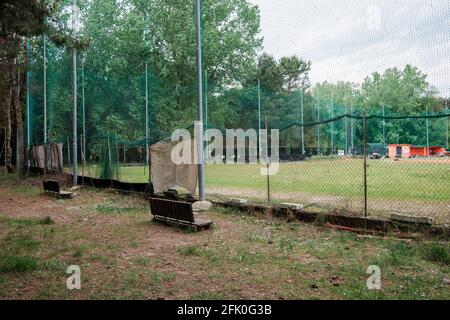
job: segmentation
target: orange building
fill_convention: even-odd
[[[446,154],[445,148],[438,146],[429,146],[431,147],[423,146],[415,146],[408,144],[392,144],[388,146],[389,150],[389,158],[404,158],[419,157],[438,156],[442,156]]]

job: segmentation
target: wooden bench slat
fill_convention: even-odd
[[[61,191],[60,188],[59,183],[58,181],[50,180],[44,180],[43,183],[44,192],[55,195],[58,197],[63,198],[70,198],[72,197],[74,193],[69,191]]]
[[[195,229],[196,230],[200,228],[206,228],[212,225],[214,223],[212,221],[201,219],[195,219],[191,203],[187,202],[172,200],[157,198],[150,198],[150,207],[155,221],[165,222],[165,223],[183,226],[187,226]]]

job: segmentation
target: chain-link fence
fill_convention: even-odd
[[[227,58],[220,58],[222,49],[209,47],[218,43],[211,23],[205,25],[203,89],[203,116],[205,128],[216,128],[225,133],[226,128],[257,129],[267,127],[279,130],[279,171],[276,175],[264,176],[265,164],[227,164],[223,163],[206,165],[206,192],[209,197],[222,199],[241,198],[256,202],[297,203],[309,209],[383,216],[396,212],[433,217],[438,223],[448,223],[450,215],[449,110],[445,92],[436,92],[421,71],[404,60],[387,65],[384,74],[369,74],[380,67],[370,69],[360,84],[333,80],[311,83],[306,72],[301,80],[285,82],[281,61],[252,49],[246,59],[241,58],[243,43],[232,44]],[[168,19],[155,14],[159,6],[147,12],[129,2],[130,15],[121,16],[120,9],[114,19],[100,19],[97,2],[79,1],[84,36],[89,39],[89,46],[79,49],[74,63],[71,47],[56,46],[47,37],[33,37],[28,40],[27,100],[23,104],[25,111],[25,143],[27,147],[57,142],[63,144],[62,154],[65,171],[70,174],[73,163],[78,163],[78,174],[88,177],[115,179],[126,182],[147,183],[149,179],[148,145],[168,138],[175,129],[188,127],[192,135],[192,125],[197,116],[197,76],[195,62],[195,37],[193,21],[187,19],[178,31],[183,37],[172,37],[174,25],[161,26]],[[0,149],[1,160],[6,164],[13,151],[6,148],[3,137]],[[205,4],[205,21],[217,17],[215,5]],[[422,45],[412,34],[404,35],[409,46]],[[74,96],[78,100],[75,129],[73,125]],[[309,62],[298,60],[298,64],[308,68]],[[166,42],[172,45],[172,55],[168,54]],[[72,86],[74,73],[79,87]],[[240,57],[231,59],[231,53],[238,53]],[[363,109],[368,113],[364,126]],[[72,154],[76,144],[77,155]],[[179,38],[186,42],[178,45]],[[130,30],[132,35],[120,30]],[[314,58],[311,70],[315,70]],[[147,37],[142,41],[144,30]]]
[[[388,216],[392,213],[431,217],[437,223],[448,223],[450,218],[450,159],[449,154],[439,141],[446,137],[442,129],[440,133],[430,128],[444,128],[443,124],[448,116],[443,114],[431,116],[421,115],[412,117],[346,116],[324,122],[301,125],[295,124],[281,130],[280,137],[280,161],[278,173],[270,176],[264,174],[264,164],[215,164],[206,166],[207,195],[227,200],[231,198],[246,199],[251,202],[270,202],[274,204],[288,203],[301,205],[307,210],[325,210],[329,212],[373,216]],[[403,142],[413,139],[423,140],[424,144],[408,144]],[[387,140],[375,142],[378,135],[376,128],[385,133],[380,136]]]

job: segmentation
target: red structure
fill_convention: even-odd
[[[388,146],[389,150],[389,158],[406,158],[417,157],[440,156],[445,156],[446,152],[445,148],[438,146],[429,146],[431,147],[423,146],[415,146],[408,144],[392,144]]]

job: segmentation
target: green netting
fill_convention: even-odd
[[[100,160],[98,168],[98,174],[99,178],[104,179],[113,179],[120,180],[119,167],[119,152],[118,141],[117,137],[108,135],[108,136],[102,139],[101,146]]]
[[[77,124],[78,163],[93,175],[99,175],[98,168],[104,168],[105,177],[114,177],[121,170],[112,170],[107,174],[105,151],[108,131],[117,146],[115,161],[119,167],[147,165],[147,145],[170,137],[174,129],[187,128],[193,134],[193,123],[196,118],[195,34],[192,21],[184,21],[178,32],[186,32],[184,51],[170,56],[156,49],[155,41],[162,41],[171,34],[155,25],[158,18],[142,4],[132,3],[136,8],[126,16],[121,16],[119,8],[113,7],[108,15],[121,19],[101,19],[100,3],[79,0],[83,21],[83,29],[80,36],[90,40],[87,46],[78,50],[76,73],[78,85],[77,90]],[[285,156],[338,154],[342,150],[348,155],[359,154],[363,143],[362,115],[365,110],[367,117],[366,143],[387,145],[395,143],[444,146],[448,149],[448,118],[443,98],[431,91],[414,97],[414,92],[399,98],[392,94],[382,101],[363,101],[359,92],[364,89],[349,83],[323,83],[301,88],[276,88],[262,78],[258,87],[258,75],[245,75],[245,70],[215,71],[217,63],[209,50],[211,40],[208,32],[205,39],[203,55],[205,65],[203,111],[205,128],[216,128],[223,131],[227,128],[257,129],[266,125],[273,129],[280,129],[281,151]],[[48,38],[46,44],[47,142],[63,142],[64,165],[69,168],[72,158],[72,95],[72,51],[70,47],[57,47]],[[30,39],[30,84],[29,123],[30,144],[42,144],[44,140],[44,78],[43,37]],[[168,63],[178,58],[181,54],[179,68],[169,68]],[[210,17],[204,15],[203,20],[207,29]],[[233,82],[223,80],[232,76]],[[144,29],[147,35],[143,38]]]

